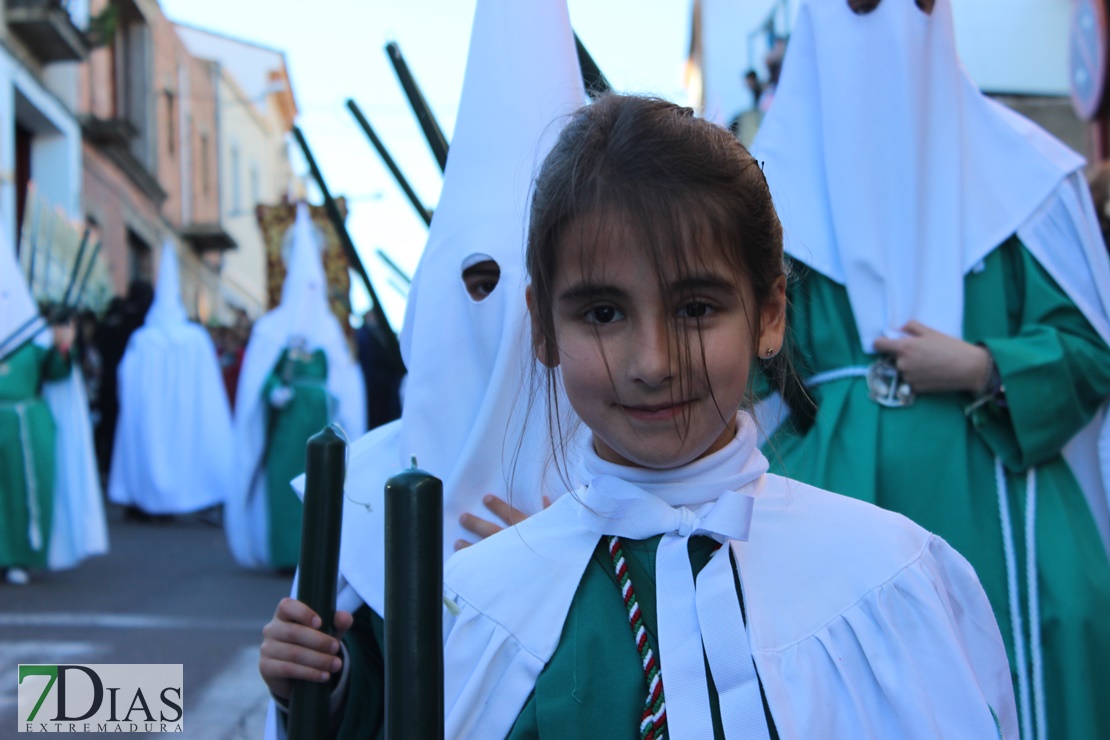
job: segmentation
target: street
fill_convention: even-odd
[[[281,598],[289,593],[292,577],[245,571],[232,561],[222,529],[195,516],[182,516],[171,521],[138,523],[124,520],[121,508],[109,505],[110,554],[88,560],[73,570],[32,574],[32,584],[23,587],[0,584],[0,737],[14,737],[17,725],[17,663],[183,663],[184,701],[183,728],[185,737],[221,740],[262,737],[268,692],[256,669],[262,629]]]

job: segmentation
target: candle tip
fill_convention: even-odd
[[[411,457],[411,469],[415,469],[414,470],[418,468],[417,458],[414,454]]]

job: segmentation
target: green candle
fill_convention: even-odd
[[[385,695],[385,735],[386,739],[442,740],[444,731],[442,626],[443,600],[443,546],[442,481],[416,467],[389,478],[385,487],[385,604],[384,627]]]
[[[309,439],[306,448],[306,476],[297,598],[316,612],[322,621],[321,631],[334,635],[334,623],[347,446],[347,440],[341,429],[333,423]],[[328,736],[331,684],[295,680],[293,685],[287,729],[290,740],[309,740]]]

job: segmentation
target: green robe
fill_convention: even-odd
[[[46,568],[54,504],[55,456],[55,424],[48,407],[40,395],[41,382],[65,378],[70,370],[69,361],[54,349],[47,350],[30,343],[0,364],[0,567]],[[37,543],[32,542],[32,528],[37,532]]]
[[[567,615],[558,647],[545,667],[508,738],[515,740],[546,737],[636,739],[648,688],[618,583],[603,537],[586,568]],[[355,625],[344,639],[351,657],[348,697],[338,738],[348,740],[382,737],[384,714],[382,638],[383,626],[381,618],[364,605],[355,615]],[[660,536],[641,541],[621,540],[630,577],[639,600],[644,627],[655,656],[659,660],[655,590],[655,556]],[[717,543],[703,536],[691,538],[690,557],[694,577],[707,563]],[[715,737],[723,738],[718,698],[707,666]],[[764,707],[773,740],[778,737],[765,702]]]
[[[1022,620],[1029,634],[1024,537],[1027,470],[1036,467],[1036,540],[1041,631],[1049,736],[1073,739],[1110,737],[1110,566],[1083,494],[1059,451],[1092,417],[1110,391],[1110,350],[1078,309],[1015,237],[991,253],[965,280],[964,339],[982,343],[991,351],[1003,381],[1008,409],[992,403],[964,416],[972,397],[965,393],[919,394],[911,408],[886,409],[869,399],[864,377],[829,381],[810,390],[819,407],[813,427],[800,438],[787,421],[764,446],[773,471],[896,511],[946,539],[974,566],[995,612],[1013,671],[1015,664],[995,466],[996,455],[1004,463],[1018,568]],[[876,358],[863,353],[845,288],[801,265],[802,275],[790,288],[788,322],[800,378],[839,368],[869,365]]]
[[[317,350],[303,359],[292,357],[288,350],[284,350],[262,389],[262,397],[268,408],[265,467],[269,525],[270,565],[276,569],[294,568],[299,561],[303,505],[289,483],[305,471],[306,441],[329,423],[330,397],[326,388],[327,360],[323,350]],[[270,404],[271,393],[280,386],[288,386],[294,394],[287,404],[279,409]]]

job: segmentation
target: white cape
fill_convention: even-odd
[[[1016,738],[1018,725],[1008,663],[993,613],[971,566],[945,543],[897,514],[769,474],[757,495],[749,541],[731,543],[743,585],[751,649],[775,724],[781,738]],[[457,617],[445,610],[445,678],[446,738],[503,738],[512,727],[560,639],[563,622],[599,537],[579,524],[577,497],[565,495],[545,511],[456,555],[446,564],[445,593],[460,609]]]
[[[107,554],[109,546],[103,498],[97,466],[87,397],[80,368],[75,363],[72,373],[63,381],[44,383],[42,393],[56,424],[54,508],[47,564],[51,570],[72,568],[89,556]]]
[[[144,326],[132,335],[118,372],[120,407],[109,482],[109,496],[113,503],[136,506],[150,514],[176,514],[196,511],[223,503],[230,486],[232,438],[230,412],[214,346],[206,331],[197,324],[186,324],[171,330]]]

